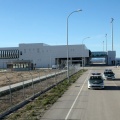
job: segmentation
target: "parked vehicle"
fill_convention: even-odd
[[[58,67],[58,65],[52,65],[52,69],[57,69]]]

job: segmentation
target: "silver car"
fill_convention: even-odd
[[[93,75],[101,75],[102,76],[105,81],[106,79],[106,75],[105,77],[104,73],[94,72],[90,74]]]
[[[88,89],[92,88],[95,89],[103,89],[104,87],[104,80],[102,75],[91,75],[88,80]]]

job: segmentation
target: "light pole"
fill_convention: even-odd
[[[112,52],[113,50],[113,20],[115,19],[111,18],[112,30]]]
[[[84,48],[82,46],[82,67],[84,70],[83,61],[83,50]],[[83,42],[86,38],[87,39],[91,37],[87,37],[82,40],[82,44],[83,46]]]
[[[69,80],[69,59],[68,61],[69,57],[69,53],[68,40],[68,20],[71,15],[76,12],[83,11],[80,9],[75,11],[74,11],[69,14],[67,18],[67,77]]]
[[[104,40],[103,42],[103,53],[104,51]]]
[[[107,34],[105,35],[106,39],[106,53],[107,51]]]

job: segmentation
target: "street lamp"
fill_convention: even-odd
[[[82,46],[82,67],[84,70],[83,61],[83,50],[84,48]],[[83,46],[83,42],[86,38],[87,39],[91,37],[87,37],[82,40],[82,44]]]
[[[67,18],[67,77],[69,80],[69,59],[68,61],[69,57],[69,53],[68,42],[68,20],[69,18],[73,13],[83,11],[80,9],[75,11],[74,11],[69,14]]]
[[[112,52],[113,50],[113,20],[115,19],[111,18],[112,30]]]
[[[104,51],[104,40],[103,42],[103,53]]]
[[[106,39],[106,53],[107,51],[107,34],[105,35]]]

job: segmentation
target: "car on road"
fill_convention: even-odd
[[[104,87],[104,80],[102,75],[100,74],[98,75],[90,75],[89,79],[88,80],[88,89],[92,88],[95,89],[103,89]]]
[[[115,73],[112,71],[104,71],[104,76],[105,74],[106,79],[115,79]]]
[[[105,72],[112,72],[112,69],[105,69],[104,73]]]
[[[101,75],[102,76],[105,81],[106,79],[106,78],[104,74],[105,73],[94,72],[90,74],[93,75]]]

